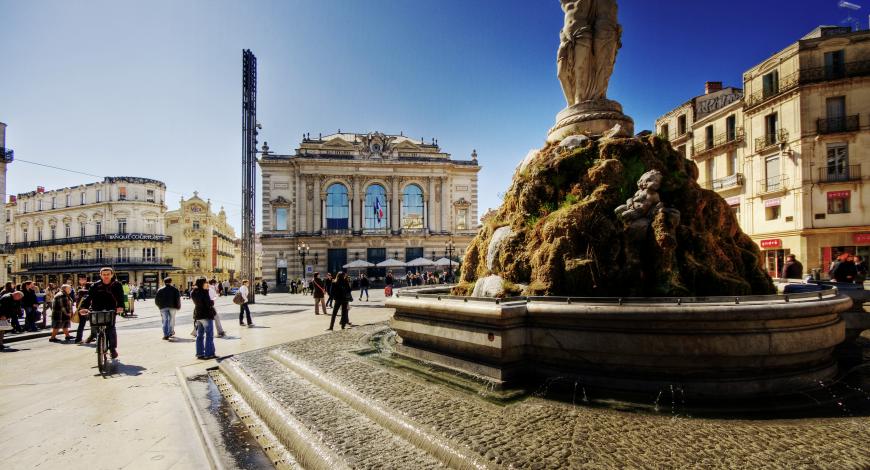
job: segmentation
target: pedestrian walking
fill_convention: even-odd
[[[262,283],[261,288],[263,296],[266,296],[268,291],[268,285],[266,280],[263,280]]]
[[[790,254],[786,256],[786,261],[784,267],[784,278],[789,279],[801,279],[803,275],[803,267],[801,263],[796,260],[795,254]]]
[[[326,303],[326,307],[331,307],[333,303],[332,292],[332,286],[334,279],[331,273],[327,273],[326,277],[323,281],[324,286],[326,293],[327,299]]]
[[[240,306],[239,320],[240,326],[245,326],[243,319],[243,315],[246,314],[249,328],[255,326],[252,322],[250,310],[248,304],[249,289],[248,286],[249,283],[248,280],[244,280],[238,292],[241,296],[242,302]]]
[[[11,332],[16,334],[24,332],[24,330],[20,323],[19,319],[21,312],[21,302],[23,298],[23,293],[15,288],[11,282],[7,282],[2,292],[0,292],[0,296],[7,294],[11,294],[18,291],[21,295],[18,298],[13,300],[14,304],[14,313],[10,305],[7,313],[10,314],[6,317],[10,322],[12,327]]]
[[[214,321],[218,337],[225,337],[225,331],[222,327],[219,315],[215,307],[214,317]],[[208,285],[210,297],[213,303],[219,296],[217,289],[217,284],[216,280],[212,279]]]
[[[16,321],[20,311],[20,303],[24,296],[22,292],[8,289],[12,285],[8,282],[7,287],[0,296],[0,321],[3,325],[0,328],[0,350],[6,349],[3,343],[3,337],[6,331],[11,331],[15,329],[15,324],[9,321],[15,317]]]
[[[867,261],[861,256],[856,256],[855,260],[855,264],[857,273],[856,281],[863,284],[867,277],[868,271],[868,265]]]
[[[79,312],[79,319],[75,341],[76,344],[82,344],[83,333],[87,323],[89,322],[89,315],[81,313],[81,303],[87,295],[88,289],[87,277],[84,275],[79,275],[77,289],[74,294],[74,303],[76,311]],[[89,344],[93,339],[93,329],[92,328],[87,341]]]
[[[51,309],[52,313],[51,332],[49,342],[61,342],[56,337],[59,330],[63,330],[65,337],[65,341],[69,341],[73,339],[69,332],[70,320],[73,310],[73,305],[70,298],[71,286],[64,284],[54,296]]]
[[[362,301],[363,292],[365,294],[367,302],[369,299],[369,288],[370,282],[368,278],[364,273],[360,273],[359,278],[360,293],[359,300]]]
[[[353,298],[350,285],[347,277],[344,272],[339,272],[335,281],[332,287],[332,295],[334,302],[330,324],[328,331],[333,330],[337,312],[341,309],[341,316],[340,325],[343,330],[347,326],[351,326],[348,315],[349,303]]]
[[[119,282],[114,279],[114,270],[110,267],[104,267],[100,269],[100,281],[91,285],[86,295],[81,304],[80,314],[89,314],[90,310],[101,311],[109,310],[121,314],[124,310],[124,293],[123,288]],[[116,329],[115,325],[107,325],[106,330],[112,359],[118,358],[118,341]]]
[[[844,252],[839,255],[836,262],[833,266],[830,272],[830,276],[837,282],[844,282],[853,283],[857,275],[857,270],[855,264],[851,259],[851,254]]]
[[[157,290],[155,297],[155,302],[161,314],[163,334],[163,340],[169,340],[175,333],[174,331],[175,319],[177,312],[181,307],[181,295],[178,289],[172,285],[172,280],[169,276],[164,279],[164,286]]]
[[[34,332],[38,331],[37,327],[38,307],[35,286],[32,281],[25,281],[22,286],[23,298],[21,302],[23,308],[25,312],[25,323],[24,330],[30,332]]]
[[[196,355],[197,359],[211,359],[216,357],[215,354],[213,322],[215,311],[213,305],[213,300],[211,299],[205,278],[199,278],[196,282],[190,298],[194,301],[194,321],[197,333],[196,338]]]
[[[315,272],[311,283],[312,287],[315,306],[315,315],[319,315],[319,309],[322,308],[324,314],[328,314],[326,304],[324,299],[328,294],[323,280],[319,278],[319,273]]]

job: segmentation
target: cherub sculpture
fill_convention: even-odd
[[[662,175],[658,170],[650,170],[642,175],[638,181],[638,189],[632,198],[628,199],[626,203],[616,208],[615,211],[618,219],[626,223],[630,223],[640,219],[645,219],[647,225],[654,214],[663,208],[663,206],[658,191],[661,185]]]

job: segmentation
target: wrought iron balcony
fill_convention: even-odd
[[[827,66],[804,69],[800,71],[800,83],[807,84],[848,78],[866,76],[870,75],[870,60],[862,60],[860,61],[855,61],[835,66]]]
[[[850,116],[827,118],[822,118],[817,120],[817,128],[819,134],[837,133],[846,132],[856,132],[859,128],[859,115],[852,115]]]
[[[772,88],[760,90],[746,97],[746,107],[749,108],[753,107],[778,96],[797,87],[799,84],[800,73],[796,72],[780,78],[779,82]]]
[[[367,228],[362,231],[363,235],[386,235],[390,232],[388,228]]]
[[[208,252],[209,251],[205,248],[200,247],[198,248],[193,247],[189,247],[184,249],[184,255],[190,257],[202,257],[207,256]]]
[[[206,230],[203,228],[193,228],[187,227],[189,228],[185,228],[183,232],[186,237],[197,237],[206,238]]]
[[[2,157],[4,163],[11,163],[14,159],[14,152],[13,150],[8,148],[0,147],[0,157]]]
[[[59,238],[15,243],[11,244],[13,248],[18,249],[35,247],[65,245],[71,244],[116,241],[141,241],[172,242],[171,236],[153,234],[131,233],[125,233],[123,234],[106,234],[86,236]]]
[[[716,179],[711,182],[709,181],[705,183],[705,189],[710,189],[716,191],[724,190],[744,186],[744,175],[740,173],[736,173],[726,177]]]
[[[86,268],[109,266],[115,267],[130,266],[172,266],[167,258],[157,257],[92,257],[83,259],[60,259],[54,260],[29,262],[20,264],[22,269],[63,269]]]
[[[346,228],[344,229],[324,229],[321,231],[322,235],[329,236],[351,236],[351,230]]]
[[[784,191],[788,189],[789,178],[785,176],[779,175],[780,176],[775,176],[764,179],[758,180],[758,193],[763,194]]]
[[[706,139],[695,143],[694,150],[694,155],[699,156],[731,144],[739,143],[744,140],[744,130],[742,127],[738,127],[731,132],[727,132],[719,134],[710,139]]]
[[[761,137],[755,139],[755,151],[759,152],[779,144],[786,143],[789,138],[789,132],[785,129],[780,129],[775,133],[768,133]]]
[[[818,183],[830,183],[854,181],[860,181],[862,177],[859,163],[854,165],[831,165],[819,168]]]

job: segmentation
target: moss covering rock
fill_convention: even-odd
[[[522,286],[525,295],[617,296],[693,296],[768,294],[776,292],[771,280],[761,267],[759,249],[742,231],[729,205],[715,192],[703,189],[697,183],[698,171],[696,166],[655,135],[641,138],[587,139],[572,147],[549,144],[518,168],[502,205],[480,230],[466,252],[456,294],[468,294],[476,280],[492,275],[500,276],[508,286]],[[636,193],[638,179],[649,170],[658,170],[662,176],[658,194],[666,211],[653,214],[648,228],[636,233],[616,217],[613,211]]]

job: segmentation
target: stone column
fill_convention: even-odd
[[[390,210],[389,216],[390,220],[390,226],[393,233],[398,232],[400,227],[399,190],[399,178],[395,176],[391,178],[392,185]]]
[[[307,215],[307,210],[308,204],[306,190],[307,182],[307,178],[300,173],[297,176],[297,201],[296,208],[298,225],[297,230],[299,232],[308,232]]]
[[[360,177],[353,177],[352,184],[352,191],[350,199],[352,216],[352,228],[354,232],[359,232],[361,229],[362,195],[360,193]]]
[[[449,195],[449,177],[441,177],[441,231],[446,231],[453,232],[454,228],[449,221],[450,200]]]
[[[439,217],[437,217],[435,212],[437,200],[435,194],[436,178],[431,177],[427,179],[428,183],[424,201],[425,199],[425,208],[426,223],[425,228],[428,233],[439,232],[438,221]]]
[[[318,176],[313,176],[314,183],[313,194],[313,205],[314,209],[313,216],[313,224],[312,230],[315,232],[320,232],[322,228],[321,224],[322,220],[321,211],[322,207],[321,186],[321,178]]]

